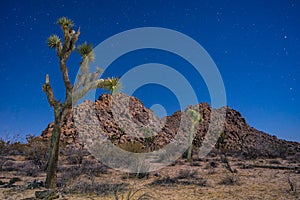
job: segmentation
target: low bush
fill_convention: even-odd
[[[78,181],[70,186],[64,188],[63,191],[64,193],[71,194],[69,193],[78,194],[91,194],[104,195],[113,194],[116,192],[121,192],[125,191],[128,184],[120,183],[116,184],[96,183],[94,181],[94,183]]]
[[[175,178],[180,179],[191,179],[196,178],[197,172],[197,171],[186,170],[182,170],[178,173],[180,174]]]
[[[45,141],[43,141],[31,135],[29,135],[25,138],[27,139],[26,154],[25,153],[26,157],[27,160],[31,160],[33,163],[39,170],[44,171],[46,170],[47,161],[48,161],[49,146],[49,142]]]
[[[231,186],[236,185],[240,185],[239,179],[238,175],[234,174],[230,174],[232,175],[226,175],[226,177],[225,177],[221,180],[220,184],[225,185],[233,185]]]
[[[132,190],[129,190],[126,196],[124,192],[121,193],[121,197],[119,194],[118,196],[118,191],[114,191],[114,194],[115,200],[131,200],[135,199],[140,200],[146,200],[153,199],[153,197],[147,193],[144,193],[138,196],[137,195],[137,193],[141,190],[142,190],[142,188],[140,189],[135,190],[135,191],[131,189]],[[136,195],[137,197],[138,198],[134,198]]]
[[[269,161],[269,164],[275,164],[280,165],[281,163],[279,160],[273,159]]]

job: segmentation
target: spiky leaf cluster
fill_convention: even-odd
[[[77,52],[84,58],[89,58],[90,61],[94,61],[93,46],[91,44],[87,44],[87,42],[82,43],[84,44],[79,45],[76,49]]]
[[[74,22],[70,19],[66,17],[62,17],[58,19],[57,24],[63,27],[65,26],[70,28],[74,26]]]
[[[102,88],[104,88],[110,91],[111,93],[116,92],[121,89],[121,85],[119,81],[119,78],[108,78],[106,79],[100,79],[99,82],[99,86]]]
[[[47,39],[47,43],[50,48],[56,48],[59,42],[60,42],[60,38],[56,35],[52,35]]]

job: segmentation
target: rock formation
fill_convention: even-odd
[[[118,101],[114,101],[114,96],[107,94],[103,94],[94,102],[86,101],[75,108],[79,112],[87,107],[94,108],[91,114],[95,116],[104,135],[115,144],[120,144],[137,141],[150,150],[157,149],[169,143],[175,136],[180,125],[182,115],[182,111],[177,111],[172,115],[160,119],[150,110],[144,107],[141,101],[134,97],[130,97],[124,94],[120,94]],[[242,154],[250,158],[257,157],[280,157],[290,159],[295,159],[299,160],[300,156],[300,144],[296,142],[291,142],[279,139],[275,136],[259,131],[254,128],[249,126],[239,112],[228,107],[224,107],[219,109],[211,108],[209,104],[205,103],[200,104],[189,107],[198,110],[203,120],[199,125],[193,143],[196,148],[201,146],[205,137],[209,130],[209,125],[212,119],[212,112],[217,113],[214,120],[216,124],[221,123],[225,126],[222,132],[222,151],[229,153],[238,155]],[[79,146],[83,143],[79,136],[78,132],[74,123],[73,113],[71,113],[64,119],[61,131],[61,139],[64,143]],[[53,128],[53,123],[50,123],[46,129],[44,130],[39,138],[47,141],[51,136]],[[218,113],[224,112],[226,117],[224,121],[218,121]],[[89,113],[85,113],[83,117],[88,117]]]

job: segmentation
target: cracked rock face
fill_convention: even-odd
[[[137,141],[150,151],[158,149],[171,142],[176,136],[182,122],[182,117],[184,113],[182,111],[178,111],[171,115],[160,119],[149,109],[144,107],[141,101],[134,97],[121,93],[114,96],[107,94],[103,94],[94,102],[86,101],[74,108],[72,112],[67,115],[63,121],[61,132],[61,140],[69,145],[82,146],[83,144],[78,132],[78,128],[85,130],[90,130],[92,126],[84,125],[77,126],[78,120],[73,120],[79,117],[95,125],[101,132],[105,138],[110,140],[115,145],[130,143]],[[222,150],[230,153],[241,154],[245,154],[251,157],[259,156],[260,157],[283,157],[283,158],[300,160],[300,144],[296,142],[289,142],[263,132],[259,131],[254,128],[249,126],[239,112],[228,107],[224,107],[219,109],[211,108],[209,104],[204,103],[188,107],[198,111],[203,120],[196,128],[193,143],[196,148],[200,148],[204,143],[206,137],[210,130],[216,130],[218,126],[223,128],[222,133],[223,137],[222,142]],[[53,128],[53,122],[48,125],[39,138],[47,141],[51,136]],[[222,112],[225,118],[222,120]]]

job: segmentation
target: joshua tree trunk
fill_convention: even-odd
[[[189,141],[188,139],[189,145],[187,159],[188,162],[192,162],[192,154],[193,144],[193,140],[195,128],[196,125],[202,121],[202,119],[200,115],[197,111],[190,109],[189,110],[188,108],[187,113],[190,118],[191,122],[191,126],[189,136]]]
[[[189,135],[189,146],[188,150],[187,161],[190,162],[192,161],[192,155],[193,145],[194,129],[194,124],[192,124]]]
[[[52,188],[56,187],[57,177],[57,167],[59,152],[59,146],[61,130],[61,127],[63,120],[67,114],[71,113],[72,109],[72,99],[74,104],[90,90],[93,89],[101,88],[110,90],[111,92],[115,90],[119,82],[119,78],[114,78],[98,79],[101,73],[99,69],[93,73],[89,72],[90,68],[89,63],[94,60],[94,57],[92,45],[85,43],[77,47],[77,51],[82,57],[82,62],[80,62],[80,73],[77,78],[77,83],[73,86],[69,78],[67,63],[68,58],[75,49],[75,45],[80,34],[80,28],[77,32],[72,29],[73,24],[72,20],[63,17],[58,20],[57,24],[60,25],[64,34],[64,39],[63,43],[57,35],[51,35],[48,39],[48,47],[56,49],[57,55],[59,59],[60,69],[64,83],[65,89],[65,100],[63,103],[56,99],[53,92],[48,74],[46,76],[46,80],[42,90],[46,93],[49,105],[54,108],[54,127],[52,134],[47,167],[47,175],[45,185],[46,188]]]
[[[54,123],[54,127],[52,133],[50,148],[48,165],[47,168],[47,175],[45,185],[46,188],[52,188],[56,187],[57,179],[57,175],[56,175],[58,159],[59,149],[60,134],[61,126],[61,117],[60,110],[62,109],[57,108],[57,110],[54,110],[55,119]]]

